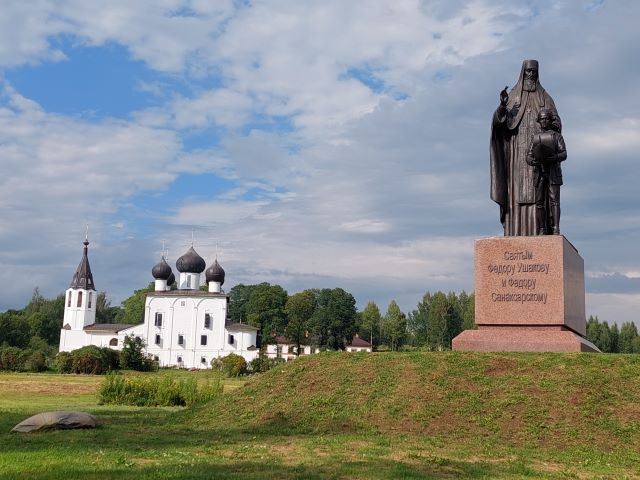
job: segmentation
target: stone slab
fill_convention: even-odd
[[[464,351],[496,352],[500,351],[515,352],[599,352],[596,346],[581,336],[564,327],[552,326],[548,327],[528,326],[481,326],[476,330],[466,330],[453,339],[452,346],[455,351]]]
[[[586,335],[584,272],[584,262],[573,245],[562,234],[524,237],[495,237],[475,240],[475,306],[476,324],[480,326],[561,326],[572,330],[582,336]]]

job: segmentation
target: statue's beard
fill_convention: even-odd
[[[524,91],[531,92],[535,91],[536,89],[536,81],[532,79],[526,78],[525,77],[523,87]]]

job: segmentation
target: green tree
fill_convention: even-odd
[[[310,323],[312,338],[315,344],[321,348],[327,348],[335,350],[344,349],[346,344],[352,339],[356,331],[356,318],[357,314],[353,295],[340,288],[313,290],[316,297],[316,308]]]
[[[619,349],[620,353],[639,353],[634,351],[634,341],[638,336],[638,331],[636,326],[634,322],[624,322],[620,330],[619,339]]]
[[[150,371],[154,369],[154,362],[144,354],[145,344],[142,338],[131,335],[124,336],[123,347],[120,352],[119,359],[120,368],[139,371]]]
[[[385,316],[383,320],[383,329],[386,340],[392,351],[397,351],[406,335],[406,329],[407,325],[406,316],[400,309],[395,300],[392,300],[389,305]]]
[[[24,317],[29,325],[30,333],[33,336],[37,336],[45,340],[49,345],[56,346],[59,344],[60,331],[64,314],[64,294],[59,295],[53,299],[45,299],[39,292],[38,286],[34,290],[31,300],[23,310]]]
[[[96,298],[95,307],[96,305],[96,323],[102,324],[106,324],[115,323],[118,317],[122,315],[120,307],[116,306],[111,306],[111,302],[106,298],[106,292],[99,292]]]
[[[453,312],[446,295],[442,292],[438,291],[433,296],[429,308],[427,324],[427,336],[426,334],[427,345],[430,350],[442,350],[451,347],[449,330],[449,326]]]
[[[368,339],[372,345],[380,345],[380,333],[382,317],[379,308],[375,302],[369,300],[362,312],[359,312],[358,332],[360,337],[364,339]]]
[[[229,302],[228,313],[231,321],[235,323],[247,322],[247,314],[246,310],[250,295],[257,285],[251,285],[237,284],[229,292]]]
[[[603,352],[609,353],[614,352],[615,344],[614,346],[615,337],[612,333],[607,321],[600,322],[597,316],[596,317],[590,316],[587,322],[587,339],[593,343]]]
[[[287,292],[280,285],[272,285],[266,282],[254,286],[251,290],[245,308],[247,324],[248,323],[259,328],[263,339],[268,341],[274,338],[278,334],[282,334],[285,328],[286,320],[285,306],[288,298]]]
[[[23,312],[14,310],[9,310],[0,314],[0,346],[5,345],[22,348],[26,347],[28,344],[31,336],[29,324],[25,318]]]
[[[608,350],[612,353],[619,353],[619,329],[617,324],[613,323],[609,328],[610,338],[610,350]]]
[[[451,314],[448,322],[447,323],[447,335],[448,347],[450,348],[452,339],[456,337],[462,330],[464,309],[468,300],[468,297],[464,291],[460,295],[464,297],[463,301],[453,292],[449,292],[447,295],[447,299],[450,309]]]
[[[285,329],[285,337],[297,346],[296,354],[300,356],[301,345],[309,328],[309,323],[316,307],[316,299],[313,290],[307,290],[295,294],[289,297],[285,306],[285,312],[288,320]]]
[[[588,340],[597,346],[597,342],[599,341],[600,331],[600,323],[597,317],[589,316],[586,327],[586,335]]]
[[[427,334],[429,310],[432,300],[432,295],[430,292],[426,292],[423,296],[422,301],[418,303],[416,309],[409,313],[407,321],[407,327],[410,343],[414,346],[423,346],[427,344]]]
[[[477,328],[475,321],[475,294],[473,293],[468,296],[464,310],[463,317],[462,330],[469,330]]]
[[[151,292],[155,290],[155,286],[152,281],[146,288],[136,290],[133,295],[122,301],[122,307],[116,318],[116,323],[136,325],[144,322],[144,314],[146,297],[147,293]]]

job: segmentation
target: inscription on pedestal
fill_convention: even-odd
[[[584,320],[584,283],[578,284],[573,279],[582,277],[582,260],[570,243],[561,236],[542,236],[538,237],[505,237],[477,240],[476,245],[476,324],[481,325],[564,325],[582,334]],[[578,296],[581,292],[582,311]]]
[[[539,288],[546,282],[540,282],[538,276],[550,274],[550,263],[537,263],[534,251],[525,251],[505,251],[501,263],[496,264],[491,261],[486,269],[496,278],[497,288],[490,293],[492,302],[515,302],[520,303],[535,302],[546,304],[548,299],[548,291]]]

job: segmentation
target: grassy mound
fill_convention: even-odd
[[[640,444],[640,355],[581,354],[477,353],[447,352],[443,353],[350,354],[338,353],[322,354],[300,358],[251,380],[242,388],[192,412],[194,426],[214,425],[218,428],[237,430],[289,433],[367,433],[419,435],[442,439],[449,444],[486,446],[507,445],[514,448],[577,449],[587,448],[604,452],[638,450]]]

